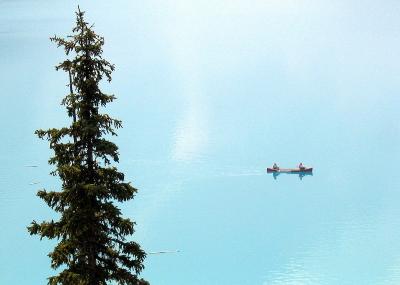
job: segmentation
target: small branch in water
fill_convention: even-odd
[[[26,165],[23,167],[29,167],[33,168],[34,167],[39,167],[36,165]]]
[[[149,252],[146,254],[151,255],[159,254],[174,253],[179,253],[180,251],[181,250],[176,250],[174,251],[163,251],[153,252]]]

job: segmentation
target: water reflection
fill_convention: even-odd
[[[301,180],[304,178],[302,177],[309,176],[313,176],[313,173],[311,172],[294,172],[296,173],[287,172],[283,173],[279,172],[273,172],[272,174],[274,179],[276,180],[279,175],[283,174],[294,175],[298,175],[299,179]]]

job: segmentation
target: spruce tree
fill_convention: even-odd
[[[73,34],[65,39],[55,36],[50,39],[64,49],[68,59],[56,66],[56,70],[62,70],[69,73],[70,81],[70,92],[62,101],[71,120],[71,125],[58,129],[39,130],[35,132],[39,138],[48,140],[54,154],[48,162],[56,168],[51,174],[61,178],[62,185],[59,191],[40,190],[37,195],[46,202],[48,206],[59,213],[59,219],[38,223],[34,220],[27,230],[32,235],[38,235],[42,238],[57,239],[58,243],[49,255],[51,259],[51,267],[59,270],[57,275],[48,278],[48,285],[65,285],[150,284],[137,276],[144,269],[143,262],[146,255],[137,243],[126,239],[134,233],[134,222],[123,217],[116,203],[131,200],[137,191],[131,184],[124,181],[124,175],[112,164],[119,161],[118,147],[106,138],[116,134],[115,130],[122,127],[121,122],[100,111],[107,105],[114,100],[116,96],[104,94],[99,87],[101,80],[106,79],[110,82],[114,66],[102,57],[104,38],[93,32],[93,26],[84,21],[84,13],[78,8],[76,15],[76,25],[73,29]]]

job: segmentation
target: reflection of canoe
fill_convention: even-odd
[[[278,168],[280,169],[267,168],[267,172],[270,173],[302,173],[306,172],[308,173],[313,171],[313,170],[312,166],[311,168],[306,168],[302,169],[298,168],[290,169]]]

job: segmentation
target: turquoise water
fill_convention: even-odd
[[[143,276],[153,284],[258,284],[262,285],[355,284],[400,284],[400,181],[397,169],[400,156],[399,98],[400,80],[400,3],[393,1],[250,1],[177,1],[119,1],[117,5],[99,0],[95,6],[88,1],[80,2],[81,8],[88,11],[87,18],[106,39],[105,56],[117,66],[112,85],[104,85],[104,89],[115,94],[119,98],[107,111],[125,122],[117,140],[121,154],[120,168],[140,191],[135,200],[122,206],[125,214],[137,221],[135,237],[147,252],[172,251],[168,254],[149,254]],[[75,3],[67,1],[0,1],[0,73],[1,83],[0,127],[1,131],[0,150],[0,284],[46,284],[45,278],[51,274],[48,254],[54,243],[29,236],[25,228],[32,219],[41,220],[55,215],[35,195],[38,188],[57,189],[59,181],[49,176],[48,145],[33,136],[34,129],[61,126],[67,122],[59,102],[67,90],[67,77],[52,67],[63,58],[63,53],[49,42],[50,35],[66,35],[73,27]],[[279,175],[276,179],[264,171],[275,161],[284,167],[293,167],[301,161],[316,168],[313,176]]]

